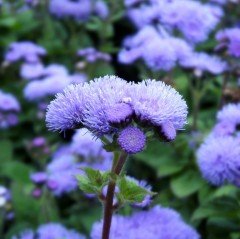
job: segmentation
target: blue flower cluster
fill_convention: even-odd
[[[137,60],[142,59],[148,67],[155,71],[160,70],[169,71],[178,64],[184,68],[198,69],[204,72],[209,72],[213,74],[218,74],[224,72],[227,67],[226,63],[216,56],[212,56],[202,52],[195,52],[194,48],[197,43],[205,41],[212,30],[214,30],[221,18],[223,13],[220,7],[215,5],[205,4],[196,1],[188,0],[179,1],[175,0],[171,1],[166,0],[160,1],[130,1],[126,0],[125,3],[128,10],[127,14],[134,24],[138,28],[138,32],[133,36],[126,38],[123,44],[123,48],[119,54],[119,62],[126,64],[130,64]],[[179,34],[175,35],[176,30]]]
[[[240,186],[240,144],[240,140],[239,136],[238,127],[240,123],[240,104],[228,104],[218,113],[217,118],[217,123],[213,129],[211,133],[204,142],[199,149],[197,153],[198,160],[198,164],[204,178],[211,183],[218,186],[223,184],[227,182],[235,185]]]
[[[74,128],[85,127],[89,129],[96,137],[111,137],[112,140],[117,135],[119,146],[128,153],[133,154],[141,151],[145,148],[146,136],[147,131],[155,131],[158,136],[162,136],[167,140],[173,140],[176,135],[176,130],[182,130],[186,122],[187,112],[187,107],[185,102],[179,93],[171,87],[166,85],[162,82],[158,82],[153,80],[147,80],[137,84],[133,83],[129,83],[115,76],[107,76],[92,81],[88,84],[71,85],[66,88],[63,93],[59,93],[54,101],[50,103],[46,116],[47,127],[52,130],[58,130],[63,131]]]

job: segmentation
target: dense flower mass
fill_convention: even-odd
[[[218,57],[216,56],[212,56],[205,53],[195,53],[187,57],[182,61],[180,63],[183,68],[192,69],[197,70],[203,72],[208,72],[212,74],[220,74],[224,72],[227,68],[227,64]]]
[[[239,177],[240,177],[239,165],[240,163],[240,147],[239,140],[235,140],[234,138],[229,136],[223,137],[209,137],[200,148],[197,154],[198,160],[198,164],[204,178],[213,184],[218,186],[223,184],[226,182],[232,183],[238,186],[240,185]]]
[[[239,104],[229,104],[224,106],[222,110],[218,112],[217,117],[217,123],[208,137],[198,150],[197,154],[198,160],[198,164],[204,178],[214,185],[221,185],[227,182],[235,185],[240,187],[240,180],[239,182],[240,173],[239,169],[240,157],[240,144],[238,131],[238,127],[240,123],[240,108]]]
[[[68,85],[72,83],[77,84],[82,83],[86,81],[86,75],[82,73],[78,73],[71,75],[69,74],[67,69],[63,66],[58,64],[52,64],[44,68],[41,64],[33,65],[22,65],[22,77],[33,80],[27,84],[24,90],[24,95],[27,100],[32,101],[38,101],[50,96],[52,96],[60,92]]]
[[[157,23],[165,27],[167,26],[173,29],[177,29],[188,41],[193,42],[200,42],[206,40],[208,35],[215,27],[219,21],[222,14],[221,10],[215,6],[201,4],[200,2],[188,0],[176,1],[178,0],[170,1],[165,0],[161,1],[147,1],[147,5],[143,0],[142,4],[136,5],[138,7],[133,7],[128,10],[128,15],[137,27],[140,28],[146,25]],[[132,5],[126,1],[127,6]]]
[[[145,26],[144,28],[140,29],[138,33],[133,36],[126,38],[123,45],[124,48],[121,50],[118,57],[120,62],[126,64],[132,63],[138,59],[142,59],[151,69],[156,70],[169,70],[173,68],[178,62],[180,62],[193,54],[193,50],[191,46],[187,42],[180,38],[171,37],[165,32],[158,31],[154,27],[150,26]]]
[[[148,211],[137,212],[130,216],[122,216],[118,215],[113,217],[112,226],[110,234],[110,239],[123,239],[127,238],[132,239],[181,239],[198,239],[200,238],[196,231],[189,226],[183,222],[179,214],[171,209],[163,208],[159,206],[156,206]],[[100,239],[101,237],[102,222],[98,222],[93,225],[91,236],[92,239]]]
[[[79,233],[74,230],[70,230],[65,228],[63,225],[55,223],[47,223],[49,224],[45,224],[39,227],[36,232],[35,232],[31,230],[27,230],[23,232],[18,236],[15,236],[11,238],[13,239],[58,239],[62,238],[71,239],[85,239],[86,237]]]
[[[35,44],[31,42],[25,41],[27,42],[16,42],[11,44],[5,56],[5,60],[9,62],[15,62],[21,60],[32,63],[38,62],[40,60],[39,57],[42,56],[46,55],[46,50],[42,47]]]
[[[217,117],[217,123],[213,130],[213,134],[218,136],[224,136],[231,135],[235,133],[240,123],[240,104],[228,104],[220,111],[218,112]]]
[[[105,2],[101,0],[95,1],[94,2],[90,0],[78,0],[74,1],[68,0],[60,0],[62,1],[56,0],[50,0],[49,7],[49,11],[54,15],[60,18],[65,17],[71,17],[77,20],[84,21],[88,20],[91,15],[96,15],[103,19],[107,17],[108,15],[108,8]]]
[[[129,83],[115,76],[106,76],[92,81],[88,84],[71,85],[65,89],[64,93],[58,94],[55,100],[49,105],[46,117],[47,124],[50,129],[63,131],[69,129],[83,126],[87,128],[97,136],[99,137],[118,134],[123,128],[135,122],[143,127],[143,132],[156,128],[158,132],[166,124],[170,125],[173,132],[183,128],[186,122],[187,111],[187,107],[185,102],[179,94],[171,87],[166,85],[162,82],[158,82],[153,80],[147,80],[137,84],[133,83]],[[116,113],[116,106],[120,112],[112,118],[111,113]],[[124,145],[120,134],[120,145]],[[125,148],[126,152],[132,153],[129,151]],[[142,141],[142,147],[145,143]]]
[[[8,93],[6,93],[0,90],[0,128],[7,128],[16,125],[18,122],[18,114],[20,111],[20,105],[17,99],[12,95]]]
[[[126,0],[125,4],[128,10],[128,16],[137,27],[138,31],[134,36],[128,37],[124,40],[123,47],[119,54],[119,62],[126,64],[130,64],[137,60],[142,59],[149,68],[155,71],[160,70],[169,71],[178,64],[185,66],[180,63],[184,62],[187,67],[194,61],[194,67],[205,68],[202,70],[217,74],[225,70],[225,65],[219,59],[209,56],[205,56],[194,52],[194,45],[207,39],[209,34],[218,24],[223,14],[221,8],[215,5],[205,4],[195,1],[190,0],[172,1],[165,0],[161,1],[152,1]],[[206,63],[202,64],[205,59],[211,61],[211,66],[207,68]],[[199,62],[195,60],[200,56]],[[213,67],[215,69],[208,69]]]
[[[109,54],[101,52],[95,49],[95,48],[90,47],[88,48],[82,49],[77,52],[77,55],[81,57],[86,60],[86,61],[90,63],[94,62],[98,60],[109,61],[111,60],[111,56]]]
[[[219,42],[220,46],[228,48],[227,49],[229,54],[235,57],[240,57],[240,28],[236,28],[231,28],[222,30],[217,33],[216,37]]]

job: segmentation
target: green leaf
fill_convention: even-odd
[[[3,163],[12,159],[13,157],[13,146],[11,142],[12,141],[5,140],[1,140],[0,143],[0,147],[1,151],[0,156],[0,162]]]
[[[96,170],[87,167],[82,170],[85,172],[85,175],[77,175],[76,178],[77,178],[80,189],[86,193],[88,193],[101,194],[102,188],[107,184],[109,180],[110,174],[109,172],[102,172],[98,170]]]
[[[87,178],[86,176],[79,175],[77,176],[76,177],[76,178],[78,182],[79,187],[84,193],[95,194],[96,192],[95,188]]]
[[[127,177],[121,177],[119,181],[118,179],[117,185],[119,188],[119,193],[117,193],[117,197],[119,198],[120,202],[125,203],[129,203],[142,202],[146,196],[148,194],[152,195],[155,194],[151,192],[142,187],[141,187],[131,180],[127,179],[125,178]]]
[[[177,157],[176,156],[174,150],[172,149],[173,145],[166,144],[158,142],[151,142],[148,146],[146,150],[143,152],[134,156],[134,157],[143,162],[152,168],[157,171],[156,172],[158,177],[163,177],[175,174],[183,169],[187,163],[187,161],[181,158]]]
[[[204,184],[204,182],[201,177],[197,171],[190,170],[179,176],[172,179],[170,185],[171,188],[173,192],[177,197],[181,198],[186,197],[194,193],[200,189]]]

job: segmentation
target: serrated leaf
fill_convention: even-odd
[[[90,181],[86,178],[86,176],[79,175],[77,176],[76,176],[78,183],[79,187],[84,193],[88,193],[91,194],[96,193],[95,188],[91,185]]]
[[[146,195],[151,194],[152,194],[151,192],[142,187],[141,187],[134,182],[123,177],[118,181],[117,185],[119,188],[118,198],[122,201],[124,202],[131,203],[142,202],[146,196]]]

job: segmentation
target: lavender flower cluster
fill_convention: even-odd
[[[83,235],[74,230],[70,230],[65,228],[63,225],[56,223],[50,223],[42,225],[36,230],[38,231],[35,232],[31,230],[27,230],[23,232],[17,236],[13,236],[12,239],[58,239],[62,238],[71,239],[83,239],[87,238]]]
[[[63,93],[59,93],[54,101],[50,103],[46,116],[47,126],[52,130],[58,130],[63,131],[74,128],[85,127],[91,131],[96,137],[111,137],[112,141],[117,136],[117,142],[121,149],[130,154],[138,153],[143,150],[146,144],[147,137],[146,136],[147,132],[156,132],[158,137],[162,136],[165,140],[171,140],[175,139],[177,130],[181,130],[186,123],[187,111],[187,106],[180,94],[171,87],[166,85],[162,82],[158,82],[153,80],[147,80],[137,84],[133,83],[129,83],[115,76],[107,76],[93,80],[89,83],[68,86]]]
[[[240,104],[230,104],[225,106],[222,110],[218,112],[217,117],[217,123],[210,134],[205,141],[198,150],[197,154],[198,160],[198,164],[204,178],[208,181],[214,185],[220,186],[227,182],[236,185],[238,188],[240,185],[240,180],[239,182],[240,174],[240,141],[239,137],[238,126],[240,123]]]
[[[124,40],[123,47],[119,54],[119,62],[126,64],[130,64],[138,60],[142,59],[149,68],[155,71],[160,70],[169,71],[178,64],[182,67],[188,69],[199,70],[203,72],[209,72],[212,74],[219,74],[225,71],[227,67],[226,63],[216,56],[212,56],[202,52],[195,52],[194,49],[195,44],[206,40],[209,34],[216,26],[219,22],[223,14],[221,8],[214,5],[200,3],[196,1],[186,0],[179,1],[175,0],[171,1],[166,0],[160,1],[129,1],[125,0],[125,4],[128,9],[127,14],[130,19],[139,30],[134,36],[128,37]],[[178,31],[182,37],[173,35],[175,31]]]
[[[0,128],[3,129],[9,128],[9,127],[17,125],[18,121],[18,114],[20,111],[20,105],[18,101],[12,94],[6,93],[0,90]]]
[[[110,239],[123,239],[127,238],[132,239],[171,239],[199,239],[200,237],[195,230],[183,222],[183,221],[178,213],[171,209],[165,208],[158,206],[156,206],[151,209],[147,211],[136,212],[129,216],[123,216],[117,215],[113,217],[112,226],[110,235]],[[100,239],[101,237],[102,222],[96,222],[93,226],[91,234],[91,239]]]
[[[109,14],[108,6],[107,5],[104,1],[100,0],[95,1],[87,0],[78,0],[74,1],[68,0],[50,0],[49,5],[49,9],[50,13],[59,18],[70,17],[76,19],[74,20],[82,21],[86,21],[93,15],[95,15],[103,19],[107,18]]]
[[[26,85],[23,92],[25,97],[28,101],[32,101],[37,103],[38,107],[38,117],[41,118],[45,113],[46,107],[50,98],[57,93],[62,91],[67,85],[71,84],[78,84],[87,81],[87,77],[85,73],[79,72],[73,74],[69,74],[68,70],[64,65],[56,64],[52,64],[45,66],[41,61],[40,57],[47,54],[46,50],[42,47],[35,44],[31,42],[24,42],[20,42],[12,43],[9,48],[5,56],[5,61],[11,63],[22,61],[20,72],[20,76],[24,79],[29,81]]]

